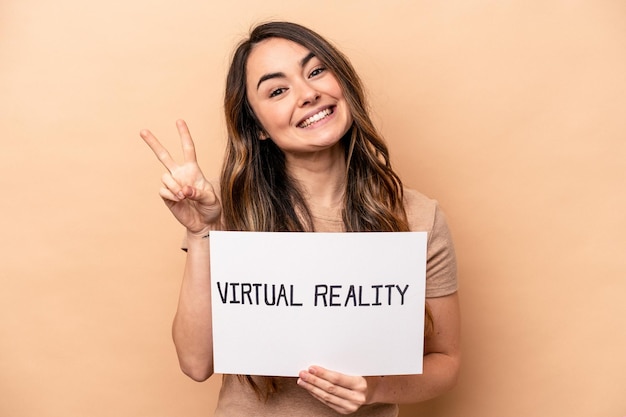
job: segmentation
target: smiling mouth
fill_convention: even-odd
[[[305,128],[321,120],[325,119],[325,118],[333,113],[333,109],[331,108],[327,108],[317,113],[301,122],[297,125],[300,128]]]

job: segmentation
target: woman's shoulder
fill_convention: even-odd
[[[416,190],[408,188],[404,188],[404,204],[408,222],[411,230],[418,231],[428,231],[432,230],[434,224],[438,213],[440,210],[437,200],[431,198]]]
[[[405,208],[409,225],[410,231],[426,231],[428,235],[427,260],[427,274],[426,297],[438,297],[450,294],[458,289],[456,258],[452,237],[444,214],[437,201],[414,190],[406,189],[404,193]]]
[[[422,193],[414,189],[410,188],[404,188],[403,190],[405,203],[415,204],[430,205],[437,204],[437,201]]]

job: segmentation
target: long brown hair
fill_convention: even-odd
[[[226,228],[233,230],[262,231],[312,231],[312,223],[306,203],[296,183],[286,174],[284,153],[270,140],[259,140],[259,134],[263,129],[246,99],[246,64],[250,53],[256,44],[268,38],[282,38],[298,43],[311,51],[337,78],[347,102],[354,121],[352,126],[342,140],[348,165],[346,194],[343,215],[346,231],[408,231],[408,226],[403,206],[401,181],[391,168],[387,147],[375,128],[368,114],[365,96],[361,81],[347,58],[320,35],[302,26],[287,22],[271,22],[254,27],[248,38],[235,51],[227,78],[224,103],[228,135],[228,144],[221,179],[222,201]]]
[[[246,91],[246,66],[250,53],[258,43],[271,38],[282,38],[299,44],[311,51],[337,78],[353,118],[352,126],[341,140],[345,151],[347,168],[346,187],[342,214],[345,230],[350,232],[369,231],[393,232],[409,230],[403,199],[403,187],[400,179],[391,167],[387,146],[371,120],[362,83],[348,59],[322,36],[307,28],[291,22],[269,22],[254,27],[247,39],[241,42],[235,50],[227,76],[224,102],[228,139],[225,158],[220,180],[224,222],[226,230],[259,231],[314,231],[313,222],[306,201],[297,184],[287,173],[284,154],[272,140],[260,140],[259,136],[263,129],[247,100]],[[259,394],[259,388],[248,375],[248,380]],[[270,379],[266,392],[271,392],[273,386]],[[431,315],[427,312],[428,324]]]

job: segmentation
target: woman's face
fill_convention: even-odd
[[[270,38],[259,43],[252,49],[247,62],[246,84],[247,88],[247,99],[264,130],[259,139],[271,138],[287,157],[305,155],[329,149],[338,146],[340,140],[352,125],[352,117],[341,88],[334,74],[323,65],[321,61],[302,45],[280,38]]]

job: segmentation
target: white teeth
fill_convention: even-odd
[[[302,122],[299,126],[302,128],[308,127],[310,125],[326,117],[331,114],[332,114],[332,109],[328,108],[308,118]]]

